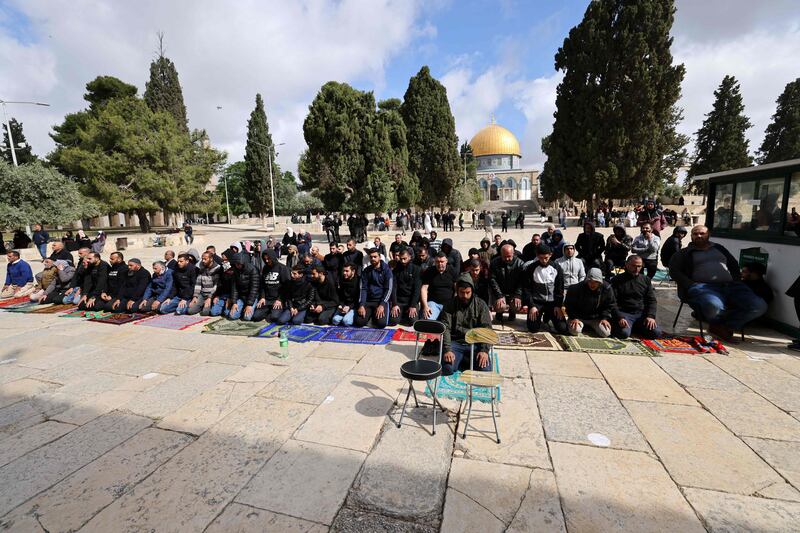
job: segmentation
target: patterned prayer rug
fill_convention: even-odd
[[[399,328],[394,331],[391,340],[394,343],[407,342],[414,343],[416,340],[416,334],[413,330],[411,331]],[[421,333],[419,340],[421,344],[427,340],[435,340],[439,338],[439,335],[423,333]]]
[[[609,354],[643,356],[652,356],[658,354],[639,342],[622,340],[611,338],[599,338],[584,336],[567,336],[561,335],[559,338],[566,351],[579,352],[604,353]]]
[[[336,327],[332,327],[326,329],[322,335],[318,340],[322,342],[383,345],[387,344],[391,341],[394,331],[390,329],[360,328]]]
[[[288,325],[270,324],[261,330],[254,336],[264,338],[277,338],[281,330],[287,330],[289,342],[302,343],[317,340],[323,333],[325,328],[319,326],[309,325]]]
[[[14,307],[22,303],[26,302],[30,303],[30,296],[20,296],[22,297],[17,297],[0,300],[0,309],[6,309]]]
[[[39,304],[35,302],[30,301],[17,304],[4,308],[5,311],[19,313],[27,313],[31,312],[37,308]]]
[[[121,325],[143,319],[148,316],[147,314],[133,313],[134,314],[126,313],[114,313],[106,317],[89,319],[90,321],[109,324]]]
[[[463,401],[467,399],[467,386],[464,382],[460,380],[461,371],[457,371],[453,375],[440,377],[437,389],[437,397],[450,399],[458,401]],[[485,403],[491,403],[491,393],[489,387],[473,387],[473,400]],[[428,382],[426,386],[425,393],[428,397],[432,397],[432,382]],[[494,367],[493,371],[498,374],[500,371],[496,356],[493,356]],[[496,401],[500,401],[501,397],[502,385],[497,391]]]
[[[533,333],[510,330],[502,330],[497,332],[499,339],[498,345],[506,349],[525,349],[551,351],[561,351],[562,349],[557,340],[549,333],[545,332]]]
[[[39,305],[37,309],[30,311],[30,313],[37,314],[51,314],[69,312],[75,311],[78,308],[73,304],[46,304],[44,305]]]
[[[263,324],[237,320],[229,320],[221,318],[213,322],[207,323],[204,327],[203,333],[220,335],[239,336],[254,336],[263,328]]]
[[[73,311],[65,314],[59,315],[60,317],[75,318],[85,318],[89,319],[96,318],[103,318],[111,315],[112,313],[104,311],[82,311],[77,309]]]
[[[139,320],[134,324],[138,326],[147,326],[175,330],[183,330],[207,320],[209,318],[199,315],[187,315],[166,314],[162,315],[157,315]]]
[[[684,354],[689,355],[699,355],[707,353],[727,353],[727,349],[722,344],[715,340],[707,341],[702,337],[698,336],[685,336],[668,339],[655,339],[657,340],[643,339],[641,342],[646,346],[654,351]]]

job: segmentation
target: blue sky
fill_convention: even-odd
[[[46,101],[51,108],[9,107],[10,114],[21,120],[34,151],[44,155],[54,147],[47,133],[68,113],[84,108],[84,85],[98,75],[112,75],[144,89],[159,30],[166,34],[166,53],[177,65],[192,128],[206,128],[214,145],[227,151],[231,162],[242,157],[246,134],[246,123],[257,93],[263,94],[275,143],[285,143],[277,158],[284,168],[293,170],[304,145],[302,122],[319,87],[329,80],[347,82],[360,89],[374,91],[377,98],[402,97],[409,79],[426,63],[447,88],[459,138],[468,139],[492,117],[515,133],[521,142],[524,165],[541,168],[544,160],[539,140],[550,132],[556,89],[561,75],[553,70],[553,57],[571,27],[580,22],[589,0],[480,1],[476,0],[300,0],[292,2],[245,0],[230,3],[213,0],[140,0],[132,3],[107,0],[0,0],[0,99]],[[800,49],[800,14],[796,0],[772,0],[760,3],[744,0],[677,0],[673,55],[688,68],[680,103],[686,114],[679,130],[689,135],[698,129],[713,100],[713,91],[726,73],[740,79],[746,112],[755,126],[748,133],[752,151],[759,146],[776,100],[786,83],[800,76],[796,58]]]

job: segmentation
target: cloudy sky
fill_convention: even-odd
[[[580,22],[588,0],[427,0],[316,0],[282,1],[140,0],[136,2],[77,0],[0,0],[0,99],[44,101],[52,107],[9,106],[9,114],[23,121],[25,132],[36,153],[45,154],[54,147],[47,133],[67,113],[82,109],[85,84],[98,75],[113,75],[143,90],[157,45],[156,32],[165,32],[166,55],[177,65],[192,128],[207,128],[213,143],[229,153],[229,162],[243,157],[247,120],[258,91],[264,96],[273,139],[282,145],[278,159],[283,167],[294,171],[303,145],[302,122],[319,87],[328,80],[345,81],[360,89],[374,91],[376,98],[402,97],[409,79],[426,63],[447,88],[460,139],[467,140],[492,117],[515,133],[522,143],[523,164],[540,168],[544,160],[538,145],[551,128],[555,94],[560,75],[553,68],[553,56],[571,27]],[[734,74],[741,82],[746,111],[755,126],[748,132],[752,151],[760,145],[777,97],[787,83],[800,76],[800,10],[796,0],[677,0],[673,54],[687,69],[681,104],[685,110],[684,134],[696,131],[713,101],[713,91],[725,74]]]

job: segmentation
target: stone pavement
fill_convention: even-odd
[[[115,326],[53,316],[0,313],[0,530],[15,531],[421,531],[797,531],[800,520],[800,362],[776,334],[755,329],[729,355],[640,357],[568,352],[502,351],[504,382],[499,421],[502,443],[494,443],[490,412],[477,403],[466,440],[460,437],[464,421],[455,402],[443,401],[449,412],[438,418],[436,436],[430,436],[431,408],[409,408],[402,429],[395,426],[399,413],[393,402],[403,384],[397,368],[412,355],[413,346],[371,346],[311,343],[291,345],[289,360],[277,359],[277,340],[204,335],[198,326],[179,332],[135,325]],[[678,305],[672,287],[659,287],[660,320],[669,330]],[[480,238],[477,231],[454,234],[463,252]],[[694,331],[688,312],[682,313],[677,329]],[[138,254],[149,261],[163,251],[156,249]],[[608,444],[594,445],[589,434],[600,434]],[[219,236],[220,247],[234,238]]]

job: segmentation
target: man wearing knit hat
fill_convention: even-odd
[[[603,275],[599,268],[590,268],[584,281],[571,287],[566,296],[565,305],[569,320],[568,324],[570,334],[579,335],[583,331],[585,326],[589,326],[599,337],[608,337],[611,333],[611,323],[618,315],[617,306],[613,289],[609,283],[603,280]]]

